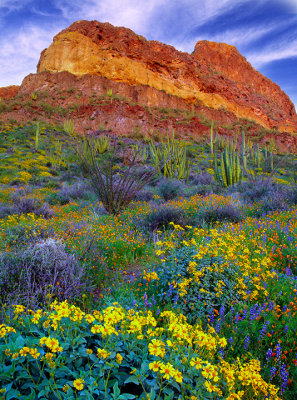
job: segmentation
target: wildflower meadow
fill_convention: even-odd
[[[54,400],[73,399],[212,400],[297,399],[297,155],[273,153],[246,140],[244,132],[235,139],[218,136],[191,143],[181,141],[170,135],[158,143],[150,139],[120,138],[94,131],[82,138],[77,135],[70,120],[63,127],[41,123],[1,126],[0,139],[0,399]]]

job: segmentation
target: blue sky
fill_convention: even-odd
[[[117,26],[125,26],[144,36],[148,39],[153,39],[175,46],[177,49],[191,53],[197,40],[208,40],[227,43],[235,46],[255,68],[280,86],[289,96],[297,109],[297,0],[118,0],[0,0],[0,87],[15,84],[20,84],[23,78],[30,73],[35,72],[41,51],[51,44],[53,36],[76,20],[97,20],[101,22],[109,22]]]

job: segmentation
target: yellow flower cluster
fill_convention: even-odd
[[[39,342],[40,346],[46,345],[51,351],[51,352],[55,353],[58,352],[62,352],[63,350],[63,349],[59,344],[59,343],[58,339],[53,338],[49,337],[42,337]]]
[[[165,353],[165,347],[164,349],[165,343],[162,341],[157,339],[153,339],[151,343],[148,344],[149,354],[157,356],[164,357]]]
[[[97,350],[97,354],[98,358],[101,358],[105,359],[109,357],[111,353],[109,351],[109,353],[104,349],[102,349],[98,348]]]
[[[262,245],[243,231],[236,235],[228,228],[223,232],[213,228],[208,231],[196,227],[192,231],[192,238],[187,240],[182,240],[183,246],[194,246],[197,250],[190,260],[187,271],[190,276],[184,278],[179,282],[171,282],[174,287],[178,286],[179,296],[184,297],[188,292],[190,285],[196,285],[203,284],[202,280],[208,269],[213,273],[221,276],[226,270],[234,265],[238,267],[238,272],[234,276],[236,283],[235,289],[240,296],[246,300],[259,300],[268,295],[266,288],[267,281],[275,278],[275,272],[270,271],[269,268],[272,264],[269,251]],[[165,254],[178,245],[179,241],[178,231],[180,230],[178,225],[173,224],[175,231],[170,235],[170,240],[166,240],[157,242],[158,250]],[[198,261],[205,257],[211,258],[220,257],[224,260],[222,263],[214,262],[208,267],[198,268]],[[220,297],[224,291],[225,283],[219,279],[214,288],[216,297]],[[200,292],[208,292],[202,286]]]
[[[275,386],[264,381],[260,373],[260,361],[256,360],[250,360],[248,363],[242,364],[238,358],[236,363],[231,364],[227,362],[222,360],[221,365],[221,372],[225,380],[227,381],[230,393],[228,400],[241,399],[241,396],[246,392],[243,390],[235,393],[235,389],[239,382],[240,382],[244,390],[248,388],[248,387],[253,388],[255,395],[260,396],[272,398],[280,400],[277,394],[279,389],[275,387]]]
[[[76,389],[80,391],[81,390],[83,389],[85,381],[83,379],[79,378],[80,379],[77,379],[73,381],[73,385]]]
[[[173,367],[172,364],[168,363],[164,364],[164,363],[160,361],[156,361],[149,364],[149,368],[155,372],[161,371],[160,372],[164,379],[170,380],[168,379],[173,378],[174,378],[176,382],[181,383],[182,383],[183,379],[182,373],[178,370]]]
[[[11,327],[4,325],[6,324],[1,324],[0,327],[0,338],[2,338],[8,334],[12,332],[15,333],[16,333],[15,329]]]
[[[155,271],[149,272],[144,271],[143,276],[143,278],[149,282],[152,280],[159,280],[159,278],[156,272]]]
[[[179,384],[183,384],[183,371],[187,371],[187,375],[191,375],[195,380],[195,374],[199,373],[204,382],[205,391],[212,393],[219,398],[223,397],[229,400],[240,399],[241,393],[250,393],[256,398],[263,398],[269,395],[272,400],[279,400],[275,386],[265,382],[260,375],[260,364],[255,359],[247,363],[241,363],[239,359],[231,365],[223,360],[219,363],[215,362],[218,349],[226,346],[227,342],[225,338],[218,335],[213,328],[209,327],[207,332],[202,330],[201,325],[192,325],[188,323],[185,316],[176,314],[171,311],[165,311],[161,313],[157,320],[150,311],[126,310],[117,303],[105,309],[101,312],[96,310],[91,314],[86,314],[77,307],[66,302],[61,303],[53,302],[50,312],[38,313],[39,318],[38,323],[42,326],[44,320],[49,321],[56,321],[59,325],[59,332],[65,332],[71,326],[79,334],[80,325],[87,331],[100,335],[103,342],[102,348],[97,349],[97,356],[101,361],[110,358],[115,361],[114,366],[122,363],[123,357],[114,346],[115,341],[120,334],[123,342],[141,340],[141,354],[148,355],[150,370],[157,373],[157,378],[168,380],[172,379]],[[39,342],[40,347],[46,345],[49,350],[41,360],[46,360],[50,366],[54,368],[56,353],[64,351],[60,345],[58,339],[49,336],[41,338]],[[23,347],[18,353],[12,354],[6,349],[5,355],[13,358],[30,355],[37,359],[40,355],[37,348]],[[85,382],[80,378],[73,381],[73,387],[77,390],[82,390]],[[23,320],[27,316],[30,322],[32,317],[30,312],[23,310]],[[92,349],[86,349],[86,354],[92,354]]]
[[[18,353],[14,353],[13,355],[14,357],[12,358],[16,358],[18,356],[25,356],[31,355],[34,359],[38,359],[38,358],[40,355],[36,348],[31,348],[24,346]]]

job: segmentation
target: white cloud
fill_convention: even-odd
[[[183,29],[188,31],[191,26],[197,27],[206,23],[215,17],[230,10],[235,6],[242,4],[251,2],[251,0],[181,0],[149,0],[145,2],[137,0],[86,0],[82,2],[81,0],[55,0],[55,6],[62,11],[64,18],[72,22],[79,19],[96,20],[103,22],[109,22],[114,25],[127,27],[143,35],[152,34],[151,30],[156,28],[161,31],[161,25],[165,22],[169,12],[175,12],[178,7],[184,9],[189,19]],[[161,9],[165,11],[164,20],[153,20],[154,15]],[[263,1],[265,0],[258,0],[258,4]],[[178,14],[175,17],[178,23]],[[166,30],[166,23],[164,25]]]
[[[191,40],[192,41],[185,40],[181,42],[176,42],[172,44],[177,48],[182,51],[192,52],[197,41],[203,40],[207,40],[217,42],[222,42],[227,44],[232,45],[238,48],[243,44],[246,46],[256,40],[260,38],[276,28],[276,25],[269,26],[257,27],[253,27],[246,29],[236,29],[223,31],[219,33],[215,34],[205,34],[202,36],[198,36]]]
[[[247,8],[252,5],[252,0],[149,0],[145,1],[129,0],[51,0],[55,8],[61,11],[62,17],[57,21],[52,17],[53,22],[50,29],[43,28],[39,24],[14,28],[13,33],[3,34],[0,38],[0,87],[10,84],[19,84],[28,73],[36,71],[36,67],[41,51],[51,43],[53,36],[73,22],[82,19],[109,22],[117,26],[124,26],[133,30],[137,33],[157,40],[161,40],[173,45],[180,50],[192,52],[197,41],[204,39],[232,44],[239,48],[242,45],[246,46],[253,41],[260,38],[274,29],[277,25],[259,26],[238,28],[233,30],[227,29],[213,35],[198,36],[189,40],[185,38],[190,32],[202,25],[211,24],[213,19],[230,11],[235,7],[245,3]],[[257,67],[274,60],[296,56],[296,41],[278,44],[249,55],[248,60]],[[7,12],[13,12],[23,7],[32,7],[32,11],[41,13],[46,16],[46,10],[39,11],[38,0],[0,0],[0,24]],[[297,0],[275,0],[281,2],[286,2],[297,9]],[[265,3],[269,4],[267,0],[258,0],[257,5]]]
[[[283,42],[274,43],[268,47],[261,50],[257,50],[257,52],[248,54],[247,57],[248,61],[255,67],[258,68],[270,62],[276,61],[278,60],[297,57],[297,39],[291,41],[287,39]]]
[[[35,73],[40,54],[42,50],[50,45],[52,38],[57,32],[56,28],[52,29],[45,29],[34,26],[30,26],[26,28],[22,28],[17,34],[11,34],[1,39],[0,44],[0,57],[1,61],[0,68],[0,87],[15,84],[20,84],[23,78],[30,73]]]

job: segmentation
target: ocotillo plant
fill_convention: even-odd
[[[64,126],[64,130],[74,139],[74,144],[76,152],[84,171],[89,177],[98,199],[103,202],[103,206],[108,213],[117,215],[128,206],[139,191],[157,175],[156,169],[144,169],[139,175],[133,167],[135,163],[132,159],[128,166],[123,169],[116,168],[116,160],[119,155],[119,149],[115,144],[110,152],[104,158],[101,153],[98,155],[96,150],[93,145],[92,135],[81,136],[76,134],[72,123],[68,121]],[[135,153],[135,158],[138,156]]]
[[[242,172],[238,153],[235,151],[229,151],[226,147],[224,151],[221,155],[221,159],[220,168],[218,165],[217,158],[215,158],[215,177],[217,181],[226,187],[233,185],[238,182],[242,180]]]

